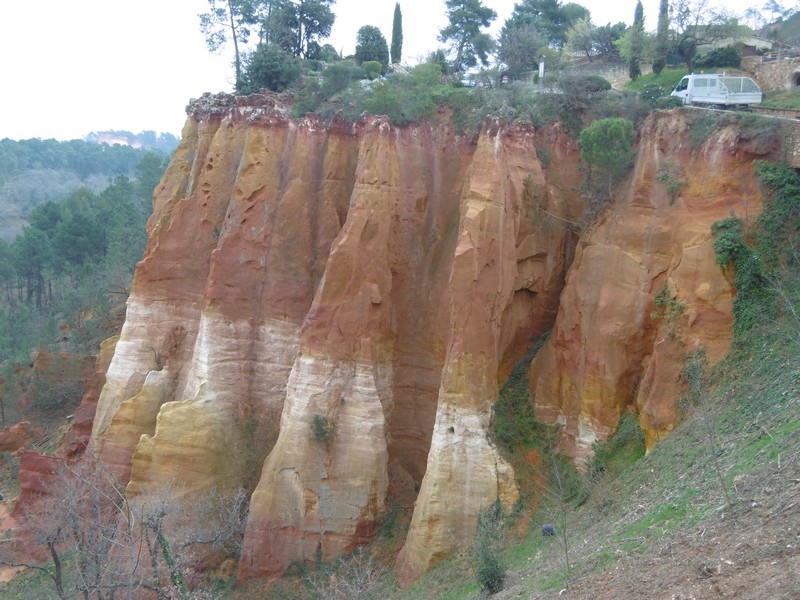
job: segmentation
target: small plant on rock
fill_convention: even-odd
[[[666,285],[659,290],[653,300],[654,309],[650,315],[652,319],[663,319],[668,335],[674,340],[679,341],[678,320],[684,315],[685,309],[685,305],[671,295],[669,289]]]
[[[334,426],[325,415],[313,414],[311,425],[314,440],[323,443],[328,444],[334,435]]]
[[[656,181],[665,185],[669,200],[670,206],[674,203],[681,191],[686,187],[687,183],[685,172],[681,165],[673,163],[667,163],[658,169],[656,173]]]

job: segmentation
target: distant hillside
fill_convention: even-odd
[[[800,12],[795,12],[792,14],[780,18],[776,21],[764,27],[758,34],[773,40],[779,43],[794,47],[800,46]]]
[[[84,187],[96,193],[100,192],[119,176],[136,179],[138,166],[144,157],[150,155],[164,163],[178,142],[172,134],[141,133],[135,136],[126,132],[103,132],[90,134],[86,140],[59,141],[52,139],[0,140],[0,238],[9,241],[19,234],[27,222],[27,217],[35,207],[48,202],[59,202],[74,190]],[[114,135],[118,139],[114,143],[100,142],[101,138],[111,140]],[[120,140],[129,140],[133,143],[124,143]]]
[[[143,131],[137,134],[126,131],[109,130],[109,131],[92,132],[85,137],[86,141],[95,143],[113,145],[117,144],[130,146],[137,149],[150,150],[157,150],[170,155],[178,145],[180,139],[169,133],[160,133],[153,131]]]

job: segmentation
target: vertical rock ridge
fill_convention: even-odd
[[[392,275],[388,250],[395,205],[397,162],[395,139],[387,123],[376,118],[362,138],[347,221],[333,245],[317,293],[302,328],[301,347],[289,378],[278,440],[268,456],[252,499],[239,577],[280,574],[292,561],[312,560],[319,553],[324,561],[348,551],[370,538],[384,514],[388,487],[387,415],[392,411]]]

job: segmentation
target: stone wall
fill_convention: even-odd
[[[790,89],[800,83],[800,56],[792,56],[779,57],[745,57],[742,61],[742,68],[753,74],[762,90],[766,93]]]

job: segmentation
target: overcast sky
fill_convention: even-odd
[[[151,130],[179,135],[185,119],[184,108],[188,100],[205,92],[232,91],[233,83],[230,51],[211,55],[199,29],[198,14],[207,10],[208,0],[5,0],[0,15],[0,138],[23,139],[34,138],[79,139],[93,131],[113,129],[135,132]],[[328,42],[346,55],[354,51],[356,33],[362,25],[378,26],[390,42],[395,0],[339,0],[332,6],[337,18]],[[415,63],[437,47],[437,33],[446,23],[444,0],[400,0],[403,22],[403,63]],[[631,0],[576,0],[590,10],[595,25],[621,22],[632,23],[636,2]],[[516,0],[483,0],[499,14],[491,31],[496,34],[513,9]],[[643,0],[646,30],[655,30],[659,0]],[[744,0],[725,0],[724,5],[740,14],[750,4]]]

